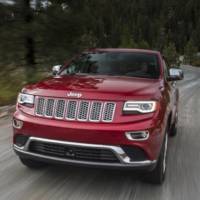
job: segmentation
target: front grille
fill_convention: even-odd
[[[39,98],[37,104],[36,111],[37,115],[42,116],[44,113],[45,103],[45,99],[43,98]]]
[[[103,105],[103,103],[99,102],[93,102],[91,106],[90,119],[90,121],[100,121],[101,113]]]
[[[106,149],[101,149],[85,147],[78,147],[67,145],[58,144],[43,142],[36,141],[32,141],[29,146],[29,151],[33,153],[36,153],[44,155],[62,158],[70,159],[80,161],[102,162],[113,163],[119,163],[119,161],[115,154],[110,150]]]
[[[78,117],[76,117],[80,120],[86,121],[88,119],[89,107],[89,102],[83,101],[80,102]]]
[[[40,116],[44,116],[42,117],[61,119],[73,121],[74,120],[82,121],[101,122],[99,121],[106,122],[112,122],[114,118],[116,103],[112,102],[89,101],[85,100],[72,100],[56,99],[52,98],[36,97],[35,115]]]
[[[62,119],[64,116],[65,106],[66,102],[63,100],[58,100],[57,103],[56,108],[55,117],[58,118]]]
[[[112,113],[113,113],[115,109],[115,105],[112,104],[114,103],[106,103],[104,108],[103,117],[103,121],[112,121],[113,120],[112,117],[113,117]]]
[[[54,106],[55,100],[53,99],[49,99],[46,101],[45,116],[48,117],[52,117],[53,116]]]
[[[72,100],[68,101],[67,110],[66,115],[66,119],[71,120],[75,120],[76,118],[76,114],[78,103],[77,101],[70,101]]]

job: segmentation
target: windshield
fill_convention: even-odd
[[[117,52],[99,52],[95,53],[85,53],[81,54],[78,58],[74,59],[68,66],[61,71],[60,75],[73,74],[84,74],[99,75],[122,76],[136,77],[147,78],[153,78],[151,79],[159,78],[160,69],[157,56],[154,54],[141,53]]]

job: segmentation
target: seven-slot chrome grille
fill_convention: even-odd
[[[67,99],[69,100],[50,98],[40,97],[36,97],[35,114],[35,115],[43,117],[50,118],[60,119],[72,121],[76,120],[80,121],[103,122],[112,122],[114,117],[116,105],[116,103],[112,102],[95,101],[81,100],[75,100]]]

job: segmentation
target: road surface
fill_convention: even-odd
[[[51,166],[45,169],[39,170],[32,170],[28,169],[21,164],[16,156],[13,152],[11,143],[12,139],[12,131],[10,119],[5,119],[0,121],[0,200],[90,200],[154,200],[200,200],[200,69],[184,67],[185,75],[185,79],[179,83],[180,93],[181,96],[178,135],[174,138],[170,138],[169,145],[168,170],[165,183],[161,186],[157,186],[145,183],[135,174],[130,171],[117,171],[70,167],[64,166]]]

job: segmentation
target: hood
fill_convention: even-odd
[[[70,75],[66,76],[51,77],[44,80],[35,84],[27,86],[23,91],[24,92],[36,95],[56,97],[66,97],[70,93],[77,93],[81,94],[81,99],[96,99],[113,100],[142,99],[158,99],[160,92],[161,84],[160,80],[148,79],[142,78],[115,76],[105,76],[99,75],[95,76],[83,75]]]

